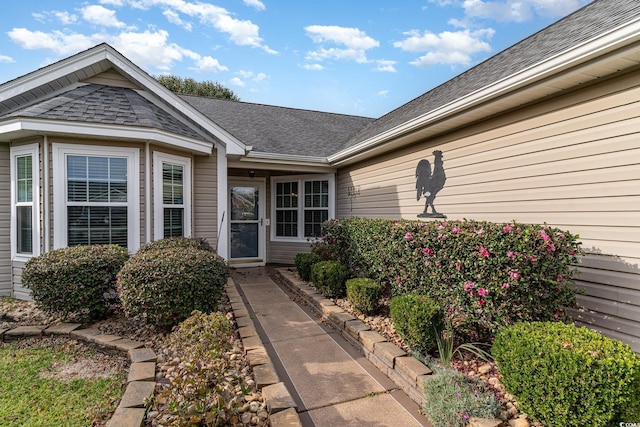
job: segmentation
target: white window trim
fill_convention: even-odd
[[[304,237],[304,182],[309,181],[328,180],[329,189],[328,219],[335,219],[335,176],[330,174],[317,175],[313,174],[297,175],[271,177],[271,195],[270,199],[271,205],[270,237],[271,241],[284,242],[308,242],[310,238]],[[276,185],[283,182],[298,182],[299,195],[298,200],[298,237],[284,237],[276,235],[277,222],[276,207]]]
[[[66,156],[70,155],[127,158],[127,244],[129,252],[134,253],[140,246],[140,150],[135,148],[95,146],[60,143],[52,143],[53,157],[53,202],[54,224],[54,249],[62,248],[68,246],[67,237],[67,213]]]
[[[164,236],[164,212],[163,195],[162,172],[162,164],[166,163],[183,167],[183,195],[184,217],[184,237],[191,237],[191,183],[192,179],[191,168],[191,158],[177,156],[159,152],[154,152],[153,156],[154,172],[154,240],[161,240]]]
[[[11,256],[12,260],[21,261],[25,262],[31,258],[40,254],[40,200],[39,143],[10,148],[10,157],[11,161],[10,170],[11,192],[11,211],[10,224]],[[16,198],[17,186],[17,177],[16,158],[25,155],[32,155],[32,176],[33,182],[31,207],[32,205],[32,254],[20,253],[17,252],[17,225],[16,206],[18,206]]]

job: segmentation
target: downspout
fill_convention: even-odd
[[[228,205],[228,177],[226,151],[225,146],[216,144],[217,168],[217,219],[219,232],[217,238],[217,252],[223,259],[228,260],[229,256],[228,245],[229,247],[228,234],[229,227],[225,223],[226,217],[225,213]]]
[[[145,143],[145,210],[145,243],[149,243],[151,240],[151,208],[152,210],[151,201],[151,163],[150,144],[148,140]]]
[[[49,194],[49,144],[47,135],[44,135],[43,144],[43,174],[44,178],[43,189],[43,205],[44,223],[42,228],[44,233],[44,252],[47,253],[50,249],[50,217]]]

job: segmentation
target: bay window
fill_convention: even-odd
[[[139,206],[139,149],[80,146],[68,144],[54,144],[54,244],[55,248],[75,245],[116,244],[134,251],[138,248],[140,239]]]
[[[154,155],[154,219],[155,223],[154,236],[155,240],[172,237],[190,237],[191,233],[190,219],[191,215],[190,207],[191,181],[191,159],[157,152]]]
[[[12,205],[11,224],[12,257],[28,257],[38,255],[40,246],[39,239],[39,168],[38,143],[24,146],[11,148],[11,165],[10,169],[11,179],[11,201]]]

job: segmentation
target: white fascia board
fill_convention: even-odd
[[[297,155],[279,154],[273,153],[255,152],[251,151],[240,161],[245,161],[269,163],[275,163],[307,165],[324,166],[330,166],[330,165],[326,157],[320,157]]]
[[[0,124],[0,135],[12,132],[25,132],[55,134],[90,136],[96,138],[113,138],[144,141],[153,141],[187,150],[191,152],[202,154],[212,154],[213,143],[186,137],[155,129],[149,128],[113,125],[85,122],[69,122],[16,118]]]
[[[460,98],[445,105],[395,127],[328,157],[330,164],[339,164],[350,159],[385,142],[427,126],[432,123],[442,120],[449,116],[474,108],[478,105],[508,94],[514,91],[584,63],[597,57],[640,40],[640,17],[595,38],[540,62],[510,76]]]
[[[107,59],[105,50],[100,45],[99,47],[71,57],[53,64],[47,66],[3,84],[0,90],[0,102],[29,91],[62,77],[66,76],[77,70],[88,67],[105,59]]]

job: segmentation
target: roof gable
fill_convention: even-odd
[[[199,137],[198,145],[207,144],[212,148],[214,144],[224,145],[228,154],[243,154],[247,151],[244,145],[166,88],[110,46],[104,43],[13,80],[0,85],[0,119],[16,119],[18,111],[33,115],[38,107],[51,106],[55,97],[63,95],[59,102],[64,103],[76,113],[79,120],[86,122],[91,115],[84,112],[78,103],[69,103],[69,96],[76,97],[83,94],[86,89],[79,89],[84,85],[83,81],[95,81],[102,82],[110,76],[120,81],[120,100],[127,99],[130,105],[142,111],[153,112],[144,119],[137,118],[139,124],[146,126],[161,124],[158,130],[171,132],[178,131],[180,136]],[[14,121],[10,126],[5,126],[4,140],[11,136],[8,132],[24,131],[19,123]],[[121,121],[122,117],[110,124],[116,126],[131,126]],[[98,123],[103,123],[107,115],[101,114]],[[64,108],[59,105],[54,110],[59,112]],[[60,116],[56,117],[49,116],[48,119],[62,119]],[[120,133],[124,135],[128,128],[124,127]],[[123,84],[121,79],[128,80],[129,84]],[[179,137],[175,145],[181,143]],[[0,135],[4,130],[0,126]],[[38,127],[33,125],[31,131]],[[141,88],[137,92],[133,88]],[[165,138],[165,143],[171,139]],[[167,116],[174,116],[173,120]],[[138,96],[131,95],[135,92]]]

